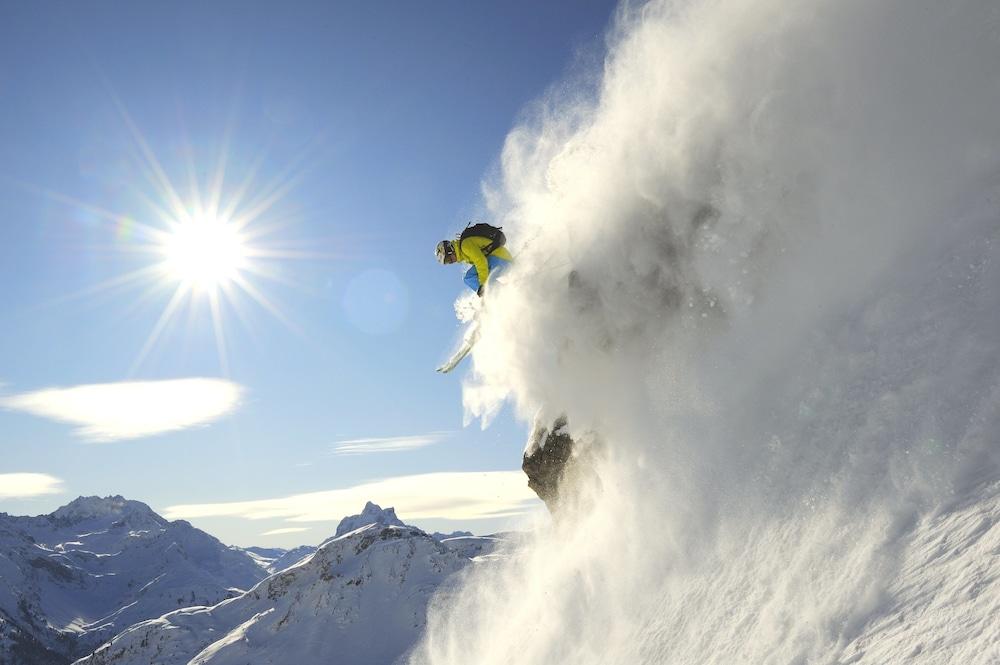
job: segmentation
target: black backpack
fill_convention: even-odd
[[[490,240],[490,243],[482,249],[484,255],[489,255],[498,248],[505,245],[506,239],[501,227],[495,227],[486,223],[478,223],[469,225],[465,228],[458,238],[459,244],[467,238],[473,236],[484,237]]]

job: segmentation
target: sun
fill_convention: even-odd
[[[163,268],[167,277],[181,283],[195,293],[208,294],[227,288],[249,267],[249,250],[237,224],[232,221],[214,214],[199,212],[182,221],[175,223],[163,241],[162,252],[164,257]]]
[[[287,287],[300,287],[287,267],[289,261],[340,259],[342,255],[321,251],[322,242],[297,240],[285,233],[300,219],[282,202],[302,176],[311,145],[268,181],[259,178],[267,162],[266,150],[244,166],[236,179],[226,168],[235,162],[229,151],[232,127],[227,127],[212,169],[209,159],[186,142],[185,159],[187,189],[179,188],[121,102],[115,99],[124,123],[135,142],[136,171],[146,181],[134,183],[136,199],[146,204],[129,215],[44,189],[41,194],[76,207],[106,224],[117,250],[134,262],[133,268],[66,297],[81,298],[141,288],[141,292],[129,311],[135,312],[162,297],[163,307],[128,371],[133,376],[152,353],[178,331],[180,318],[187,318],[186,331],[195,333],[207,323],[213,334],[221,370],[228,376],[227,317],[234,314],[242,325],[250,329],[254,323],[247,308],[256,305],[300,337],[304,334],[263,287],[263,282],[279,283]]]

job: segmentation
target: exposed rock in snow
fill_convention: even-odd
[[[550,427],[536,423],[530,435],[522,460],[522,469],[528,477],[528,485],[542,500],[553,515],[557,514],[562,489],[569,484],[579,483],[585,479],[591,483],[597,480],[592,471],[597,438],[590,433],[576,442],[570,435],[566,417],[559,417]]]
[[[69,662],[68,658],[47,648],[42,644],[30,633],[20,628],[12,619],[0,611],[0,663],[15,665],[63,665]]]
[[[339,537],[350,532],[371,524],[405,526],[397,517],[392,507],[383,510],[380,506],[369,501],[360,514],[346,517],[339,524],[336,531],[335,537]]]
[[[573,451],[573,441],[565,430],[566,422],[564,418],[560,418],[553,425],[551,431],[546,427],[537,425],[532,432],[522,462],[522,469],[528,477],[528,485],[546,505],[550,512],[555,512],[560,482]]]

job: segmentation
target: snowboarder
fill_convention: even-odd
[[[450,264],[458,262],[472,263],[472,267],[467,272],[463,281],[481,297],[490,278],[502,272],[512,260],[512,256],[505,246],[506,239],[502,229],[485,223],[478,223],[468,226],[454,241],[446,240],[440,241],[436,248],[436,258],[442,264]]]

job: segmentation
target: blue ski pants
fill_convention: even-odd
[[[489,254],[487,261],[489,268],[489,275],[486,282],[492,281],[495,276],[501,274],[511,263],[507,260]],[[474,291],[478,291],[480,284],[477,272],[474,266],[466,272],[464,279],[465,284]]]

